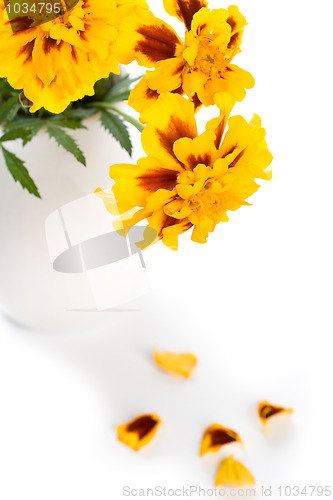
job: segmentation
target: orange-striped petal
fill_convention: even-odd
[[[169,93],[164,93],[158,100],[155,105],[147,109],[142,115],[142,120],[148,124],[144,130],[141,138],[143,147],[148,156],[157,158],[172,168],[176,169],[180,172],[184,169],[173,152],[174,143],[180,138],[186,137],[193,138],[197,136],[197,128],[194,113],[194,107],[192,103],[177,94]]]
[[[152,440],[156,433],[161,422],[160,418],[155,414],[145,414],[137,417],[128,423],[119,425],[117,428],[117,432],[119,441],[137,451],[148,444]]]
[[[223,426],[219,424],[213,424],[205,430],[202,440],[201,445],[200,451],[200,455],[204,455],[208,452],[217,452],[221,447],[233,442],[237,442],[242,443],[240,436],[234,431]]]
[[[273,405],[267,401],[266,401],[259,403],[257,411],[258,411],[259,418],[260,418],[264,426],[265,426],[270,418],[278,415],[281,414],[289,413],[289,414],[293,413],[293,409],[291,408],[287,408],[279,406]]]
[[[155,67],[157,62],[175,57],[178,47],[181,47],[182,43],[175,30],[162,20],[154,16],[148,9],[136,8],[129,17],[122,19],[119,26],[119,36],[114,46],[117,57],[122,64],[128,64],[135,60],[141,65],[150,68]]]
[[[157,190],[162,188],[172,190],[176,184],[178,171],[163,165],[154,157],[139,159],[137,165],[127,164],[121,164],[113,165],[110,169],[110,175],[115,181],[113,188],[113,192],[117,201],[119,213],[123,213],[135,207],[143,207],[146,202],[146,198]]]
[[[167,13],[172,16],[176,17],[185,24],[187,30],[191,30],[191,25],[194,14],[204,7],[208,6],[207,0],[163,0],[164,7]]]

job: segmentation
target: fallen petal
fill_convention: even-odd
[[[149,443],[153,438],[157,431],[158,427],[161,422],[160,418],[154,414],[150,415],[148,414],[137,417],[128,423],[119,425],[117,428],[117,432],[119,441],[137,451],[141,448]]]
[[[222,461],[219,466],[216,476],[215,483],[216,487],[223,485],[229,486],[240,487],[248,485],[255,485],[255,479],[251,472],[242,464],[234,459],[231,455],[230,457]]]
[[[172,374],[178,375],[186,378],[190,377],[197,363],[197,359],[195,355],[188,353],[175,354],[170,352],[166,352],[162,353],[155,350],[153,356],[155,363],[163,370]]]
[[[202,439],[200,451],[200,455],[203,455],[208,452],[216,452],[223,446],[230,443],[234,442],[238,442],[242,444],[241,438],[237,433],[230,429],[224,427],[219,424],[214,424],[209,427],[205,431]]]
[[[293,410],[292,408],[286,408],[270,404],[267,400],[258,404],[258,414],[264,426],[265,426],[268,420],[272,417],[279,414],[284,413],[288,413],[292,414]]]

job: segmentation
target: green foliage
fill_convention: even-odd
[[[30,193],[40,198],[40,193],[39,195],[38,189],[34,182],[30,176],[28,171],[24,165],[24,162],[20,159],[14,154],[6,149],[1,145],[2,152],[8,169],[12,175],[14,180],[20,182],[23,188],[27,189]]]
[[[103,109],[100,116],[101,122],[104,127],[109,133],[115,137],[115,138],[126,151],[131,155],[132,153],[132,147],[131,140],[129,135],[128,130],[123,120],[118,117],[114,112],[109,112]]]
[[[10,141],[21,139],[24,146],[28,143],[37,135],[40,130],[45,130],[51,138],[55,140],[57,144],[74,156],[76,160],[86,166],[86,160],[83,153],[68,131],[82,128],[87,129],[83,121],[92,116],[98,114],[102,125],[119,143],[131,156],[132,152],[132,145],[126,122],[132,124],[141,132],[143,127],[134,117],[123,112],[120,104],[128,99],[132,85],[138,78],[130,79],[129,75],[119,76],[111,74],[109,78],[98,81],[95,85],[95,94],[91,97],[86,97],[69,105],[63,113],[56,115],[42,109],[35,113],[31,114],[27,108],[22,106],[20,100],[21,91],[13,90],[4,78],[0,78],[0,148],[7,167],[14,179],[35,196],[40,197],[38,190],[22,160],[5,148],[3,144]]]
[[[55,139],[57,143],[70,153],[81,163],[86,167],[86,161],[83,153],[77,145],[73,138],[60,127],[49,123],[46,127],[48,133],[50,137]]]

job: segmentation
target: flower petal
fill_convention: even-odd
[[[163,228],[162,233],[162,240],[164,244],[168,247],[173,250],[178,250],[178,236],[184,233],[192,227],[192,223],[187,219],[182,220],[184,221],[178,222],[177,219],[172,218],[172,224],[170,224],[166,227]]]
[[[255,81],[252,75],[247,71],[241,68],[234,64],[230,64],[226,69],[224,75],[224,79],[226,86],[224,91],[230,93],[235,97],[237,101],[242,101],[246,94],[246,89],[250,89],[254,87]]]
[[[194,170],[200,163],[210,167],[220,155],[215,146],[215,131],[209,130],[192,139],[188,138],[182,138],[176,141],[174,145],[174,152],[179,161],[180,161],[184,164],[186,169],[190,170]]]
[[[234,459],[232,456],[231,456],[221,462],[218,469],[215,481],[216,488],[221,485],[241,487],[249,485],[255,485],[255,479],[251,472],[242,464]]]
[[[220,147],[229,116],[236,102],[235,98],[229,94],[225,93],[218,93],[214,95],[214,102],[220,110],[220,118],[214,119],[207,123],[206,130],[208,130],[212,128],[215,129],[215,133],[216,139],[215,144],[216,148]]]
[[[231,30],[227,22],[228,15],[228,11],[223,8],[215,9],[211,10],[207,8],[203,8],[203,9],[197,12],[194,17],[191,28],[191,35],[197,36],[200,35],[204,36],[208,36],[213,32],[220,36],[219,42],[226,47],[230,38],[230,34]],[[221,43],[221,35],[223,33],[224,43]]]
[[[163,0],[164,7],[167,13],[172,16],[176,17],[185,24],[188,31],[191,29],[191,24],[194,14],[204,7],[207,7],[208,3],[207,0]]]
[[[242,175],[246,177],[246,173],[254,178],[259,178],[269,180],[271,175],[266,171],[273,158],[267,147],[265,139],[265,131],[261,126],[259,117],[254,119],[248,124],[245,119],[239,116],[232,116],[228,123],[229,127],[222,144],[220,151],[222,157],[226,157],[232,153],[237,149],[239,152],[235,158],[232,158],[232,162],[229,167],[234,175]]]
[[[200,451],[200,455],[203,455],[208,452],[216,452],[223,446],[233,442],[237,442],[242,443],[242,442],[238,434],[232,430],[224,427],[218,424],[214,424],[205,430],[202,440]]]
[[[148,84],[146,76],[144,76],[135,86],[132,90],[129,97],[128,104],[134,109],[141,114],[142,113],[153,104],[156,102],[159,97],[159,93],[155,90],[151,89]],[[141,122],[141,116],[140,119]]]
[[[113,188],[113,192],[117,201],[119,212],[123,213],[135,207],[144,207],[146,202],[147,197],[162,188],[172,190],[176,183],[178,172],[170,168],[161,167],[159,162],[153,158],[140,158],[137,165],[127,164],[118,164],[110,167],[110,175],[115,181]]]
[[[271,404],[267,401],[265,401],[258,404],[258,414],[264,426],[265,426],[267,422],[271,417],[284,413],[293,413],[293,409],[291,408],[285,408],[280,406],[276,406]]]
[[[141,79],[132,90],[129,97],[128,104],[141,114],[140,118],[140,122],[145,123],[142,117],[142,113],[151,106],[157,101],[160,95],[158,91],[154,90],[148,85],[148,81],[149,77],[152,72],[148,70],[145,76],[141,78]],[[184,92],[181,86],[171,91],[173,93],[183,95]],[[195,103],[197,107],[201,104]],[[171,62],[177,59],[170,59]]]
[[[228,46],[229,49],[233,49],[240,46],[241,44],[244,28],[247,24],[245,17],[240,13],[238,7],[234,5],[228,6],[228,11],[229,15],[226,21],[231,27],[231,37]]]
[[[150,442],[154,437],[161,422],[160,418],[155,414],[148,414],[137,417],[133,420],[128,423],[119,425],[117,428],[117,432],[119,441],[137,451]]]
[[[158,61],[169,59],[175,57],[177,49],[182,43],[175,31],[166,23],[160,19],[155,17],[148,9],[136,8],[129,17],[125,17],[120,23],[119,29],[120,33],[115,45],[115,50],[117,57],[121,63],[128,64],[135,60],[141,65],[150,68],[154,67]]]
[[[150,88],[156,90],[160,94],[164,92],[169,92],[181,87],[182,83],[182,73],[184,65],[184,59],[181,57],[176,57],[160,61],[156,65],[156,69],[152,72],[147,72],[146,76],[147,82]]]
[[[118,205],[114,196],[113,193],[104,192],[101,188],[97,188],[94,193],[96,196],[102,199],[107,210],[110,214],[115,215],[119,215],[120,213],[119,212]]]
[[[197,359],[195,355],[188,353],[184,354],[176,354],[169,352],[159,352],[155,349],[153,356],[155,363],[163,370],[172,374],[178,375],[186,378],[190,377],[197,363]]]
[[[143,113],[141,118],[147,125],[143,132],[141,138],[143,147],[148,156],[152,156],[180,172],[183,170],[183,166],[176,157],[173,150],[174,144],[178,139],[184,137],[193,138],[197,136],[197,129],[194,114],[194,105],[186,99],[176,94],[170,93],[166,93],[161,95],[157,102]]]

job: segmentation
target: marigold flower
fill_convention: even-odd
[[[146,6],[145,0],[80,0],[73,8],[57,18],[38,26],[31,26],[30,16],[19,16],[15,22],[21,25],[13,34],[3,0],[0,1],[0,77],[5,77],[14,89],[23,89],[25,95],[33,104],[29,111],[34,112],[43,107],[52,113],[60,113],[73,101],[95,93],[93,87],[97,80],[108,77],[110,73],[119,73],[118,61],[112,48],[118,35],[117,25],[121,16],[129,17],[137,5]],[[64,0],[61,7],[65,8]]]
[[[202,440],[201,445],[200,451],[200,455],[204,455],[208,452],[216,452],[223,446],[233,442],[238,442],[242,444],[240,436],[234,431],[218,424],[213,424],[205,430]]]
[[[194,99],[197,106],[202,103],[206,106],[214,105],[214,94],[218,92],[227,92],[240,102],[245,96],[245,90],[253,87],[255,82],[251,74],[232,63],[233,58],[239,53],[244,27],[247,23],[236,6],[231,6],[227,9],[208,10],[206,0],[164,0],[164,5],[167,12],[181,20],[185,24],[186,32],[184,40],[165,22],[157,18],[148,10],[139,8],[131,19],[124,21],[120,28],[120,35],[115,45],[117,56],[122,63],[127,64],[135,60],[141,65],[155,70],[147,72],[142,81],[133,90],[128,103],[140,113],[156,100],[156,96],[165,92],[185,93],[189,98]]]
[[[242,464],[234,459],[231,455],[230,457],[222,461],[219,466],[216,476],[215,483],[216,487],[223,485],[227,486],[240,487],[251,485],[255,485],[255,479],[251,472]]]
[[[128,423],[119,425],[117,428],[117,432],[119,441],[137,451],[148,444],[152,440],[156,433],[161,422],[160,418],[155,414],[148,414],[146,415],[142,415],[137,417]]]
[[[277,415],[284,413],[289,413],[289,414],[293,413],[293,409],[291,408],[285,408],[280,406],[276,406],[271,404],[267,401],[265,401],[258,404],[258,415],[265,427],[267,423],[270,418]]]
[[[259,189],[256,178],[270,180],[270,173],[266,171],[272,159],[265,142],[265,131],[261,126],[259,117],[255,115],[249,124],[240,116],[230,117],[228,130],[224,136],[228,116],[234,103],[228,95],[220,96],[218,102],[221,109],[221,116],[208,122],[205,132],[198,136],[193,104],[183,97],[170,93],[165,93],[143,115],[147,124],[141,138],[147,157],[139,159],[137,165],[123,164],[114,165],[110,169],[110,175],[115,181],[113,192],[118,203],[118,208],[120,215],[138,207],[135,213],[128,219],[122,221],[124,225],[132,226],[141,220],[148,219],[148,228],[153,228],[163,243],[174,250],[178,249],[178,236],[193,227],[192,240],[201,243],[205,243],[209,234],[220,221],[228,221],[227,212],[237,210],[243,205],[249,205],[245,200]],[[106,208],[108,209],[108,193],[104,193]],[[146,246],[145,241],[138,244],[142,249]],[[99,190],[98,195],[103,199],[103,193]]]
[[[189,353],[187,354],[176,354],[169,352],[164,352],[162,353],[155,350],[153,356],[155,363],[163,370],[172,374],[179,375],[186,378],[190,377],[197,363],[197,359],[195,355]]]

